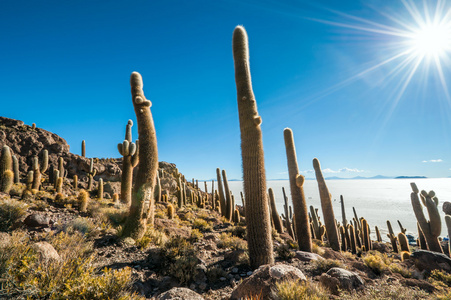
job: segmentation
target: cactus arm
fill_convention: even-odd
[[[414,213],[421,228],[424,234],[425,230],[429,231],[429,228],[428,223],[424,215],[422,205],[420,201],[417,193],[413,192],[411,194],[411,201],[414,212]]]
[[[441,220],[440,215],[438,209],[437,202],[432,199],[436,198],[438,202],[438,199],[429,194],[426,198],[426,205],[429,216],[430,221],[429,222],[430,229],[433,236],[437,237],[440,235],[441,231]]]

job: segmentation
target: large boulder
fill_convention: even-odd
[[[232,293],[230,299],[244,299],[254,297],[265,300],[269,299],[272,300],[278,299],[277,292],[276,283],[284,281],[305,281],[306,278],[302,271],[290,265],[278,264],[274,265],[264,265],[255,270],[253,274],[238,285]]]
[[[27,227],[31,228],[44,227],[48,227],[50,223],[50,219],[49,217],[42,214],[37,213],[33,213],[29,215],[28,215],[23,222]]]
[[[421,271],[425,270],[429,272],[436,269],[442,269],[448,272],[451,272],[451,259],[442,253],[440,253],[424,250],[417,250],[411,254],[411,259],[413,259],[416,267]]]
[[[324,260],[324,258],[319,255],[315,253],[308,252],[302,251],[296,251],[295,254],[295,258],[296,258],[302,261],[311,261]]]
[[[188,300],[186,299],[193,300],[205,300],[202,296],[195,292],[187,288],[180,287],[176,287],[159,295],[156,299],[159,300]]]
[[[341,268],[336,267],[331,269],[326,273],[322,274],[320,278],[320,282],[326,287],[334,294],[338,295],[339,289],[342,290],[352,291],[360,288],[365,284],[358,274]]]

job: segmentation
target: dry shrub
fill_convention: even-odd
[[[306,281],[304,282],[285,281],[276,283],[278,300],[297,300],[301,299],[310,300],[328,300],[329,298],[327,291],[321,286],[317,284]]]
[[[61,258],[60,260],[42,260],[32,247],[32,243],[24,232],[16,232],[5,242],[0,244],[0,281],[2,285],[0,291],[0,298],[13,299],[109,299],[141,299],[130,292],[132,282],[130,269],[125,269],[114,271],[106,269],[99,274],[92,264],[92,244],[86,241],[83,235],[79,233],[69,234],[63,232],[57,235],[49,234],[47,240],[58,252]]]
[[[24,218],[27,212],[28,205],[22,202],[18,201],[14,199],[9,199],[5,200],[0,200],[0,231],[8,231],[12,230],[13,226]]]
[[[196,253],[195,249],[186,239],[179,236],[174,236],[165,244],[161,250],[164,261],[165,268],[166,274],[171,276],[179,280],[180,284],[185,285],[189,284],[195,276],[196,270],[196,266],[199,262],[198,258],[196,257]]]
[[[193,230],[194,229],[197,229],[201,231],[202,232],[211,232],[212,230],[212,225],[208,223],[208,222],[203,219],[199,218],[198,218],[196,219],[195,219],[192,225]]]
[[[330,259],[324,259],[322,260],[318,260],[312,261],[312,265],[314,273],[319,275],[328,271],[332,268],[336,267],[343,268],[344,266],[342,262],[338,260]]]
[[[217,246],[220,248],[229,248],[233,250],[247,250],[247,245],[246,241],[234,236],[233,237],[231,233],[226,233],[224,232],[220,234],[219,239]]]

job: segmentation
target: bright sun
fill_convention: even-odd
[[[411,50],[418,56],[429,57],[439,57],[443,55],[451,50],[451,29],[449,24],[426,24],[413,31],[410,42],[411,42]]]

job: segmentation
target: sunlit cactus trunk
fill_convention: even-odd
[[[327,187],[324,177],[323,177],[319,161],[315,158],[313,161],[313,165],[316,175],[321,200],[321,204],[327,235],[328,240],[330,245],[333,250],[338,251],[340,250],[340,243],[336,226],[334,213],[332,205],[331,196]]]
[[[287,127],[284,131],[284,138],[286,150],[289,177],[292,200],[296,222],[296,232],[299,248],[302,251],[312,252],[312,245],[310,225],[308,215],[308,211],[303,188],[304,178],[299,172],[296,152],[292,130]]]
[[[154,199],[153,194],[158,168],[158,154],[156,133],[150,108],[151,102],[144,97],[142,77],[139,73],[133,72],[131,76],[131,88],[132,98],[138,125],[138,134],[140,150],[139,153],[139,166],[132,194],[132,200],[128,217],[124,225],[123,236],[138,239],[142,237],[146,231],[146,223],[153,225],[154,219]]]
[[[261,126],[261,119],[257,111],[256,101],[252,90],[250,70],[249,65],[248,40],[246,31],[243,27],[237,26],[234,31],[233,38],[233,51],[239,115],[243,172],[243,181],[246,203],[246,208],[247,240],[251,267],[255,268],[265,264],[270,264],[274,262],[273,248],[268,203],[266,195],[266,181]]]

